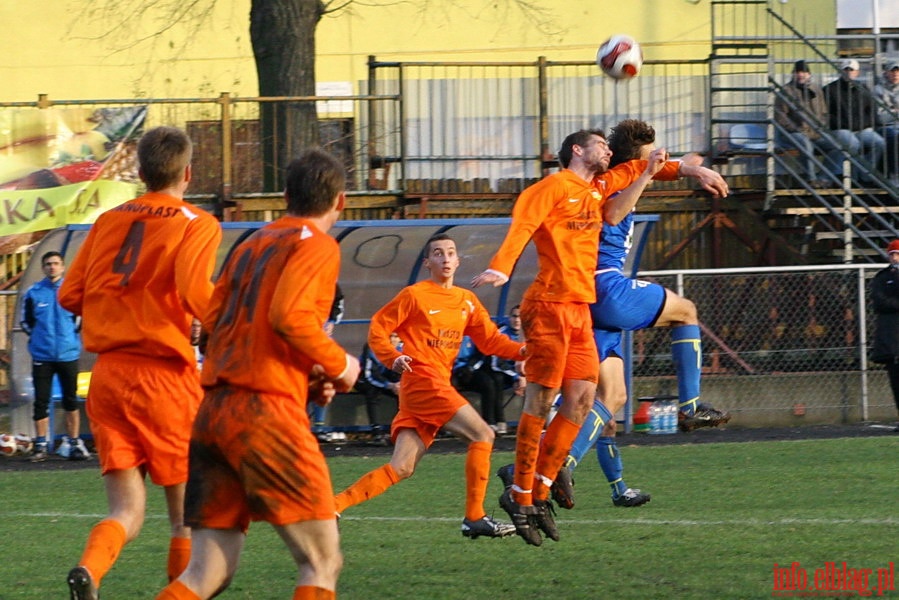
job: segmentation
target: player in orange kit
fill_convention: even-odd
[[[286,179],[287,215],[260,229],[234,249],[218,281],[203,327],[209,334],[202,379],[206,392],[191,434],[190,471],[185,512],[195,538],[190,563],[182,575],[156,596],[161,600],[210,598],[226,588],[236,570],[250,520],[270,522],[288,547],[299,571],[293,599],[333,599],[342,562],[329,470],[310,426],[306,401],[328,403],[336,391],[349,391],[359,374],[359,362],[328,336],[324,328],[333,302],[340,264],[339,244],[326,232],[333,226],[345,204],[345,174],[336,158],[320,150],[309,150],[289,164]]]
[[[423,265],[430,273],[430,278],[405,288],[373,316],[368,337],[369,346],[381,362],[402,375],[399,391],[399,410],[392,423],[391,432],[395,447],[389,463],[366,474],[336,497],[338,512],[376,496],[401,480],[410,477],[419,461],[443,427],[469,442],[465,467],[466,481],[466,505],[461,530],[465,537],[504,537],[515,533],[511,524],[496,522],[483,510],[495,433],[469,402],[454,389],[450,382],[453,363],[464,335],[468,335],[482,352],[508,359],[524,359],[525,346],[500,333],[477,297],[469,291],[453,285],[454,275],[459,265],[455,242],[446,234],[436,234],[426,244]],[[405,343],[401,352],[390,341],[391,332],[396,332]]]
[[[137,536],[143,524],[146,499],[145,474],[165,489],[171,532],[168,562],[169,579],[181,573],[190,555],[190,530],[183,524],[183,504],[190,428],[202,395],[194,350],[190,338],[192,318],[205,315],[213,288],[211,278],[222,230],[215,218],[182,199],[191,178],[192,144],[185,132],[168,126],[148,130],[138,144],[139,173],[149,192],[104,213],[92,227],[75,258],[59,291],[59,304],[83,318],[82,336],[86,350],[98,353],[86,406],[102,471],[109,507],[108,517],[93,527],[77,566],[70,571],[67,580],[72,600],[97,599],[97,588],[127,542]]]
[[[559,539],[549,499],[550,486],[563,463],[595,396],[599,365],[589,306],[595,299],[594,276],[599,235],[603,222],[617,223],[631,211],[640,193],[652,178],[677,179],[681,164],[668,160],[664,148],[653,151],[648,160],[628,162],[609,172],[611,153],[601,130],[583,130],[567,135],[559,151],[561,170],[524,190],[514,205],[510,229],[487,270],[473,278],[472,286],[506,284],[516,262],[529,241],[533,239],[539,258],[539,274],[524,295],[520,311],[530,354],[524,370],[527,381],[524,406],[517,433],[514,484],[501,495],[500,504],[509,513],[518,534],[529,544],[542,545],[540,530],[554,541]],[[550,406],[561,389],[564,400],[558,414],[549,426],[541,444],[541,434]],[[613,195],[632,184],[639,189],[638,193]],[[599,419],[607,422],[611,417],[607,410]]]

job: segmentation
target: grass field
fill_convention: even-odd
[[[653,493],[652,503],[637,509],[614,508],[592,457],[576,473],[578,507],[557,514],[562,540],[535,549],[518,538],[466,540],[459,532],[464,497],[462,455],[427,455],[414,476],[374,500],[347,511],[340,524],[345,561],[338,592],[344,600],[408,598],[440,600],[562,598],[569,600],[604,598],[742,599],[772,597],[775,562],[784,567],[798,561],[812,586],[815,572],[829,562],[875,571],[868,585],[876,597],[877,570],[899,560],[899,517],[896,512],[899,437],[714,444],[623,447],[628,482]],[[106,502],[97,470],[8,472],[1,474],[0,535],[8,551],[0,570],[0,598],[67,598],[64,576],[78,558],[89,527],[102,516]],[[104,600],[152,598],[163,585],[167,541],[162,492],[154,488],[143,534],[126,548],[101,589]],[[239,573],[223,598],[244,599],[290,598],[295,571],[281,543],[266,524],[252,526]],[[384,456],[329,458],[335,487],[341,488],[385,460]],[[493,510],[501,487],[494,477],[488,494],[488,510]],[[511,460],[510,453],[496,453],[493,469]],[[895,590],[882,596],[899,597]]]

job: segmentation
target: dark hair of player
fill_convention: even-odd
[[[336,196],[345,190],[346,178],[343,166],[332,154],[319,149],[309,149],[291,161],[287,168],[285,192],[287,203],[287,210],[291,215],[312,217],[321,215],[330,210]]]
[[[161,126],[149,130],[141,138],[138,144],[138,151],[139,174],[149,191],[159,191],[178,183],[184,177],[184,169],[190,164],[192,157],[192,143],[186,133],[178,128],[166,126]]]
[[[609,164],[610,168],[627,161],[641,158],[641,147],[655,142],[655,131],[650,125],[643,121],[635,119],[628,119],[622,121],[612,128],[607,141],[613,154]]]
[[[565,138],[558,152],[558,159],[559,163],[563,168],[567,168],[571,161],[573,156],[573,146],[577,145],[583,147],[589,142],[591,137],[598,136],[605,139],[605,133],[600,129],[583,129],[570,134]]]

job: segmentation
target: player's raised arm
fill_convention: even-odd
[[[646,160],[646,165],[643,171],[633,182],[620,192],[610,197],[606,202],[603,208],[603,220],[608,223],[614,225],[618,223],[633,210],[637,202],[654,177],[661,171],[668,161],[668,153],[663,147],[652,151]]]

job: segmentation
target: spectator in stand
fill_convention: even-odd
[[[802,153],[801,162],[805,169],[804,175],[813,187],[835,187],[819,177],[814,159],[814,152],[816,148],[825,155],[825,165],[829,172],[837,174],[842,172],[842,151],[830,139],[819,134],[820,128],[827,128],[829,124],[828,109],[822,89],[812,82],[812,76],[805,60],[798,60],[794,66],[791,80],[783,86],[783,93],[799,107],[794,107],[784,98],[777,96],[775,100],[775,121],[786,131],[776,130],[776,142],[778,147],[799,149]]]
[[[886,144],[887,172],[893,185],[899,186],[899,58],[885,61],[883,74],[873,90],[874,96],[883,104],[878,106],[878,114],[882,127],[881,132]]]
[[[36,433],[31,461],[36,462],[47,460],[48,436],[52,437],[55,432],[49,432],[49,410],[54,376],[58,377],[61,390],[68,438],[60,448],[60,454],[71,460],[83,460],[89,458],[89,453],[80,437],[80,414],[77,395],[78,362],[81,352],[80,319],[59,305],[56,294],[63,281],[65,266],[62,254],[51,250],[41,257],[41,264],[45,277],[27,290],[23,299],[22,328],[29,337],[28,346],[32,359],[32,375],[34,386],[33,415]]]
[[[452,386],[461,392],[468,391],[478,394],[480,401],[480,412],[482,417],[495,432],[497,432],[497,423],[494,416],[492,422],[487,416],[488,411],[498,403],[502,402],[501,393],[498,399],[490,371],[489,364],[490,357],[483,354],[479,351],[469,337],[464,336],[458,354],[454,363],[451,380]]]
[[[857,81],[860,71],[860,65],[856,59],[842,59],[840,63],[841,77],[825,86],[823,90],[827,103],[831,129],[840,143],[848,149],[851,154],[859,154],[875,168],[879,167],[885,150],[885,140],[877,131],[880,124],[872,94],[863,84]],[[871,173],[859,173],[858,178],[861,183],[872,183]],[[833,174],[842,178],[842,170]]]
[[[496,356],[491,356],[487,365],[494,390],[493,403],[482,403],[482,414],[484,418],[495,430],[500,435],[507,434],[508,428],[504,414],[505,403],[504,396],[507,389],[512,388],[514,395],[523,396],[526,383],[525,377],[517,372],[515,361],[506,360]],[[506,324],[500,326],[500,331],[515,341],[524,342],[519,304],[511,308]]]
[[[389,442],[389,426],[380,423],[377,414],[377,407],[383,395],[398,401],[401,375],[384,365],[374,354],[367,343],[363,347],[360,362],[362,370],[359,379],[356,384],[356,389],[364,394],[368,419],[371,426],[374,440],[385,444]],[[390,337],[390,343],[398,352],[402,353],[403,344],[397,332],[391,332]]]
[[[874,312],[876,313],[876,323],[874,341],[871,351],[871,357],[874,362],[884,364],[889,377],[890,385],[898,411],[899,409],[899,240],[893,240],[887,248],[890,265],[876,274],[871,283],[871,293]],[[899,433],[899,425],[894,429]]]

